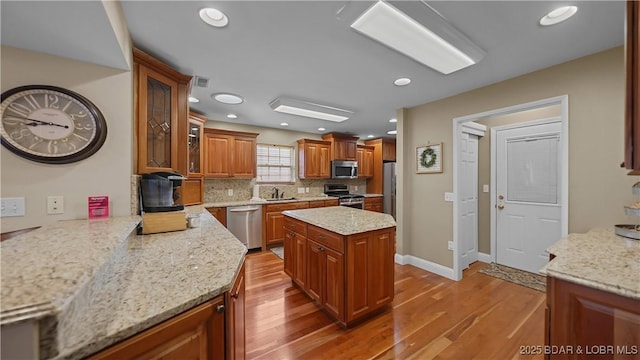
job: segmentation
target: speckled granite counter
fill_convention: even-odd
[[[556,256],[540,272],[549,276],[635,299],[640,299],[640,241],[629,239],[615,235],[614,229],[594,229],[584,234],[571,234],[548,248],[547,252]]]
[[[27,320],[38,320],[40,327],[40,349],[42,358],[81,358],[98,351],[228,291],[246,253],[246,248],[206,211],[201,214],[201,227],[176,232],[148,235],[136,235],[134,230],[140,221],[140,217],[124,217],[92,222],[85,220],[62,221],[1,243],[2,271],[0,321],[5,325]]]
[[[377,194],[369,193],[365,193],[367,194],[363,194],[366,198],[381,197],[385,196],[382,194]]]
[[[330,207],[296,210],[287,210],[282,214],[325,229],[341,235],[349,235],[387,228],[397,226],[392,216],[387,214],[350,208],[343,206]]]
[[[268,201],[265,199],[258,201],[247,200],[241,201],[217,202],[204,203],[203,207],[207,208],[214,207],[218,207],[241,206],[245,205],[266,204],[291,203],[294,202],[315,201],[322,200],[337,199],[336,197],[322,196],[316,197],[303,197],[292,199],[282,200]]]

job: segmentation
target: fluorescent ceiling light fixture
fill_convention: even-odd
[[[289,124],[285,122],[280,123],[281,126],[288,126]]]
[[[228,17],[221,11],[217,9],[213,8],[204,8],[199,11],[199,15],[202,21],[209,25],[216,27],[225,27],[228,23]]]
[[[386,133],[390,135],[395,135],[397,134],[397,130],[391,130]]]
[[[393,118],[388,121],[391,123],[397,123],[397,119],[395,118]]]
[[[217,94],[212,94],[212,98],[221,103],[234,105],[243,103],[244,102],[243,98],[237,95],[229,93],[215,93]]]
[[[301,116],[324,120],[336,122],[341,122],[346,120],[353,115],[353,112],[346,110],[304,101],[281,97],[276,99],[269,104],[272,109],[278,112]]]
[[[198,103],[200,100],[192,96],[189,96],[188,99],[189,102],[192,103]]]
[[[399,78],[394,81],[394,85],[399,86],[405,86],[411,83],[411,79],[409,78]]]
[[[392,4],[384,1],[378,1],[353,22],[351,27],[357,31],[419,62],[444,74],[449,74],[477,63],[484,57],[485,52],[454,27],[438,13],[422,1],[397,1]],[[411,13],[413,17],[406,15]],[[428,28],[423,24],[428,24]]]
[[[321,127],[316,130],[320,131],[325,131],[326,129],[322,127]]]
[[[541,19],[539,23],[543,26],[548,26],[556,24],[564,21],[575,15],[578,9],[576,6],[564,6],[556,9],[550,12]]]
[[[238,115],[232,113],[228,113],[230,114],[227,114],[227,118],[232,119],[237,119],[238,117]]]

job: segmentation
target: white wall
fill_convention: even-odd
[[[112,216],[130,215],[130,185],[132,170],[133,109],[132,73],[54,56],[3,46],[1,50],[1,88],[3,92],[18,86],[35,84],[52,85],[70,89],[88,98],[100,109],[106,120],[108,131],[106,141],[100,150],[91,157],[76,163],[61,165],[47,165],[24,159],[1,147],[0,152],[0,197],[24,197],[26,201],[26,216],[1,218],[1,233],[28,227],[44,225],[58,220],[87,218],[87,196],[106,195],[110,197]],[[46,200],[49,195],[64,195],[65,214],[46,215]]]

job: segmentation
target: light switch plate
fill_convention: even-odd
[[[453,250],[454,246],[453,245],[453,241],[448,241],[448,250]]]
[[[233,196],[233,189],[228,189],[227,192],[228,196]]]
[[[0,201],[0,205],[1,209],[0,213],[0,217],[14,217],[25,216],[25,197],[17,197],[15,198],[2,198]]]
[[[448,202],[453,202],[455,198],[454,195],[454,193],[450,192],[445,192],[444,196],[444,200]]]
[[[487,184],[483,184],[483,191],[484,193],[488,193],[489,191],[489,185]]]
[[[297,191],[300,195],[301,194],[305,193],[305,188],[303,187],[298,187]]]
[[[306,193],[309,193],[310,189],[309,191],[309,187],[306,187],[305,190]]]

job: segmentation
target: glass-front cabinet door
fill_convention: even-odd
[[[202,143],[203,128],[204,124],[208,119],[202,115],[190,113],[189,120],[188,143],[188,177],[201,177],[203,174],[203,157],[204,155]]]

